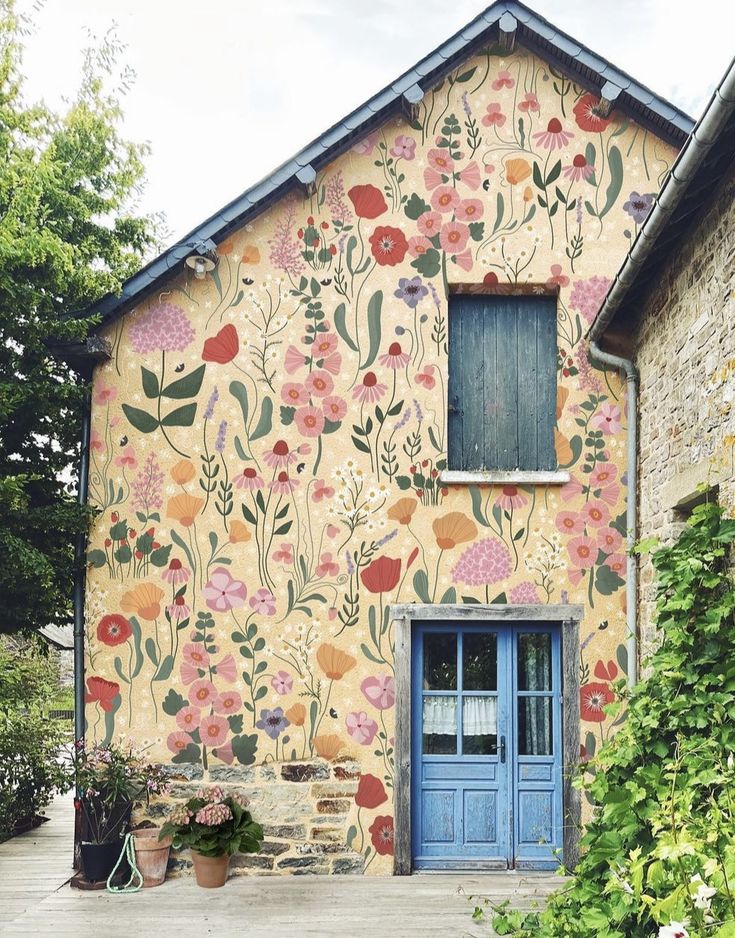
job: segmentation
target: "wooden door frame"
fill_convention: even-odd
[[[562,692],[563,748],[562,757],[564,822],[563,827],[563,863],[571,869],[578,860],[581,825],[581,794],[571,783],[579,761],[580,745],[579,672],[579,628],[584,609],[582,605],[564,604],[544,604],[524,605],[502,604],[399,604],[390,607],[395,645],[396,710],[395,715],[394,875],[408,875],[412,873],[411,818],[411,712],[412,622],[436,621],[513,623],[524,622],[560,624],[561,628],[562,658]]]

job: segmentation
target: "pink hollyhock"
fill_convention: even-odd
[[[293,685],[293,678],[289,673],[283,670],[279,670],[273,677],[270,684],[277,694],[282,695],[286,695],[291,692]]]
[[[609,485],[616,481],[618,473],[617,467],[611,463],[598,463],[592,472],[589,477],[592,488],[601,488]]]
[[[243,606],[247,596],[247,590],[245,584],[241,581],[234,579],[225,567],[217,567],[213,572],[209,580],[204,587],[203,594],[207,606],[215,611],[222,612]]]
[[[622,578],[625,575],[627,567],[627,557],[623,554],[616,553],[609,555],[603,563],[616,573]]]
[[[315,397],[326,397],[331,394],[334,387],[334,383],[330,374],[323,370],[315,370],[310,373],[305,380],[305,384],[310,393]]]
[[[609,554],[615,553],[620,547],[622,543],[622,536],[616,529],[609,527],[604,527],[597,532],[597,541],[600,549]]]
[[[236,680],[237,674],[236,664],[232,654],[228,654],[222,659],[214,667],[217,676],[231,683]]]
[[[446,177],[432,167],[426,167],[423,175],[425,188],[430,191],[445,183]]]
[[[258,614],[263,616],[267,616],[275,614],[276,608],[276,600],[274,595],[266,588],[259,588],[251,598],[249,602],[250,607]]]
[[[435,190],[432,195],[431,202],[432,207],[437,211],[443,213],[453,212],[460,201],[460,196],[456,189],[450,186],[441,186]]]
[[[572,475],[569,482],[562,486],[560,490],[560,495],[563,501],[568,502],[573,500],[583,493],[584,487],[576,477]]]
[[[570,556],[573,562],[579,567],[583,569],[588,569],[594,566],[598,552],[596,543],[591,537],[585,536],[579,536],[570,540],[567,547]]]
[[[305,406],[296,410],[294,414],[294,420],[302,436],[311,437],[318,437],[324,429],[325,419],[323,411],[313,406]]]
[[[454,170],[454,161],[451,155],[449,148],[433,148],[428,151],[426,155],[430,166],[439,172],[447,176],[452,174]]]
[[[474,222],[478,220],[482,217],[484,211],[484,207],[481,200],[472,198],[468,198],[461,201],[457,207],[455,214],[458,221],[470,222]]]
[[[192,740],[188,733],[182,732],[171,732],[167,738],[167,747],[172,753],[177,754],[185,750]]]
[[[93,452],[100,453],[105,452],[106,447],[104,442],[100,436],[97,430],[92,430],[90,437],[90,450]]]
[[[510,575],[512,567],[509,551],[505,544],[497,538],[487,538],[474,543],[463,552],[452,571],[453,581],[475,586],[490,584],[502,581]]]
[[[196,667],[185,661],[180,665],[180,679],[184,685],[188,685],[201,677],[200,670]]]
[[[211,748],[220,746],[224,744],[228,734],[229,726],[228,721],[223,717],[215,715],[210,715],[202,718],[200,725],[200,736],[203,745]]]
[[[563,533],[568,534],[581,534],[584,530],[585,525],[584,520],[580,513],[571,511],[562,511],[556,517],[555,522],[557,529]]]
[[[336,352],[324,358],[321,364],[323,369],[325,369],[333,375],[339,374],[341,368],[342,358],[341,354]]]
[[[183,648],[182,653],[184,660],[196,668],[205,668],[209,666],[210,659],[209,655],[205,647],[203,642],[186,643]]]
[[[285,353],[284,368],[288,374],[293,374],[308,362],[304,353],[294,346],[289,346]]]
[[[482,179],[478,165],[475,161],[471,161],[464,169],[460,171],[458,179],[470,189],[474,191],[478,189],[482,183]]]
[[[281,397],[286,404],[292,406],[296,406],[308,403],[309,399],[309,393],[304,385],[299,383],[288,382],[283,385],[281,392]]]
[[[325,419],[333,423],[337,423],[343,419],[347,412],[347,402],[340,396],[333,395],[322,399],[322,406]]]
[[[465,249],[469,236],[469,228],[464,224],[457,222],[449,222],[442,227],[440,234],[440,243],[442,248],[448,253],[453,255],[458,254]]]
[[[197,708],[191,706],[187,706],[180,709],[176,715],[176,722],[180,729],[190,733],[196,730],[199,725],[201,717],[201,711]]]
[[[345,721],[348,733],[356,742],[362,745],[371,745],[378,730],[378,726],[377,722],[369,718],[366,712],[353,712],[348,714]]]
[[[435,211],[430,212],[426,212],[419,217],[417,224],[419,232],[427,238],[431,238],[439,232],[443,221],[441,213]]]
[[[593,527],[601,527],[606,525],[610,517],[610,513],[608,507],[601,501],[590,501],[582,508],[582,514],[587,524]]]
[[[462,252],[454,256],[454,263],[462,269],[468,271],[472,269],[473,263],[472,253],[468,248]]]
[[[418,257],[426,253],[432,246],[432,245],[428,238],[422,235],[411,237],[408,242],[408,253],[413,257]]]
[[[224,745],[217,747],[214,754],[219,759],[226,764],[231,765],[234,760],[234,755],[231,741],[227,741]]]
[[[333,333],[320,333],[315,339],[312,345],[312,354],[315,359],[320,359],[325,358],[336,350],[338,342],[337,336]]]
[[[191,705],[201,708],[210,705],[216,694],[216,689],[211,681],[204,679],[199,679],[191,685],[188,694]]]
[[[392,675],[385,675],[378,677],[372,676],[364,679],[361,685],[361,690],[368,701],[379,710],[383,710],[391,708],[395,702],[395,681]]]
[[[212,705],[216,713],[227,715],[238,712],[242,706],[242,700],[239,694],[234,691],[223,691],[214,700]]]

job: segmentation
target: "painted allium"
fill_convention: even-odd
[[[143,355],[157,350],[183,352],[195,338],[195,333],[184,310],[180,307],[169,303],[159,303],[138,316],[130,327],[130,340],[136,352]]]
[[[511,603],[518,604],[537,604],[541,602],[535,584],[530,581],[525,581],[511,589],[509,595]]]
[[[195,815],[195,821],[200,824],[211,827],[215,827],[226,822],[232,818],[232,813],[229,805],[217,803],[218,804],[209,804],[201,808]]]
[[[611,282],[609,278],[596,275],[588,279],[574,282],[569,302],[569,307],[581,313],[588,323],[592,322],[597,314],[604,300]]]
[[[498,582],[508,577],[511,573],[512,565],[509,551],[503,542],[496,538],[487,538],[474,543],[464,551],[452,571],[453,581],[473,586],[480,586]]]

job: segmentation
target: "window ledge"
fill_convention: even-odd
[[[563,485],[570,481],[570,473],[564,470],[544,471],[510,470],[479,470],[475,471],[449,470],[444,469],[440,474],[440,482],[444,485],[487,485],[491,484],[508,485],[516,484],[523,485]]]

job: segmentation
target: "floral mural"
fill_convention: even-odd
[[[625,667],[625,398],[619,377],[590,365],[583,337],[675,154],[669,147],[620,113],[600,117],[596,98],[521,48],[510,56],[480,54],[428,92],[411,121],[399,117],[363,139],[319,174],[314,196],[290,195],[218,246],[219,264],[202,282],[180,272],[168,287],[107,329],[113,358],[95,371],[89,500],[98,508],[88,556],[86,701],[89,733],[99,739],[131,734],[172,764],[245,766],[292,760],[353,758],[362,769],[346,837],[371,873],[391,870],[394,709],[392,602],[579,602],[586,607],[580,665],[582,740],[587,753],[613,729],[604,710]],[[446,463],[447,297],[451,289],[548,292],[558,297],[557,457],[572,479],[564,486],[446,486],[440,478]]]

